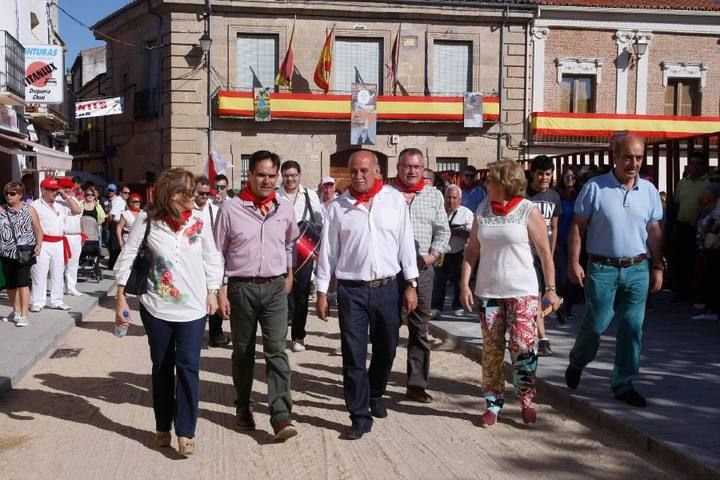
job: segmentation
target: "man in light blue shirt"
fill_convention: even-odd
[[[566,383],[570,389],[577,389],[583,368],[595,358],[602,333],[607,329],[617,310],[619,324],[616,337],[616,353],[611,385],[615,398],[634,406],[644,407],[647,401],[633,387],[632,380],[638,374],[642,332],[648,289],[653,293],[662,287],[663,269],[661,246],[662,231],[659,223],[662,218],[662,207],[658,192],[654,185],[639,177],[644,151],[644,139],[633,135],[621,135],[613,140],[615,167],[607,174],[595,177],[582,188],[575,205],[575,213],[569,239],[569,274],[571,280],[586,288],[586,314],[570,355],[570,362],[565,374]],[[580,264],[581,239],[585,233],[589,259],[587,273]]]
[[[482,201],[486,195],[484,188],[478,184],[476,179],[477,171],[476,167],[468,164],[463,170],[462,180],[460,184],[462,191],[462,201],[461,205],[471,210],[474,214]]]

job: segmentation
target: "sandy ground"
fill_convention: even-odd
[[[273,444],[265,400],[264,363],[259,353],[254,391],[258,432],[241,434],[233,429],[234,411],[229,348],[202,350],[200,418],[197,431],[198,452],[185,460],[172,449],[155,450],[150,389],[150,361],[142,326],[132,326],[126,338],[114,338],[107,301],[90,314],[85,324],[71,333],[62,348],[79,349],[77,357],[46,359],[38,363],[15,390],[0,400],[0,477],[4,479],[192,478],[209,479],[451,479],[559,479],[678,478],[680,474],[659,467],[635,453],[633,446],[607,431],[586,426],[538,399],[538,423],[533,429],[523,426],[516,400],[508,385],[508,404],[494,430],[477,427],[484,403],[480,398],[481,366],[437,343],[432,357],[431,390],[436,402],[426,406],[404,401],[405,348],[403,339],[389,384],[389,418],[376,421],[372,432],[359,441],[351,442],[338,438],[349,422],[342,397],[341,358],[335,353],[340,341],[336,320],[326,324],[313,317],[309,320],[308,352],[292,354],[294,417],[301,435],[284,444]]]

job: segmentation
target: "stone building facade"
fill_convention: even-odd
[[[270,149],[287,159],[295,159],[303,166],[306,185],[316,184],[322,175],[340,172],[351,149],[349,118],[326,120],[307,118],[280,119],[258,124],[250,118],[220,117],[216,110],[217,91],[250,91],[239,76],[239,39],[256,38],[274,41],[274,74],[283,59],[295,24],[293,45],[294,61],[293,94],[323,94],[313,82],[313,73],[328,30],[335,28],[334,64],[339,63],[337,41],[356,42],[376,48],[378,69],[374,79],[382,95],[393,95],[388,77],[393,43],[400,28],[398,79],[398,96],[423,96],[425,84],[425,62],[428,58],[428,85],[433,96],[442,95],[437,89],[445,73],[433,64],[442,47],[468,56],[457,58],[468,78],[463,90],[480,91],[500,102],[499,119],[485,122],[483,128],[467,129],[460,122],[396,120],[378,121],[376,146],[387,175],[394,176],[398,152],[408,146],[424,150],[431,168],[456,168],[467,163],[482,166],[499,157],[520,158],[528,110],[526,76],[529,30],[533,9],[520,2],[510,8],[506,2],[482,2],[445,2],[424,4],[400,1],[376,2],[274,2],[214,0],[209,18],[212,107],[212,148],[233,164],[228,173],[235,188],[241,185],[245,169],[243,159],[255,150]],[[207,71],[199,41],[207,27],[207,3],[196,0],[152,0],[132,3],[99,22],[94,28],[116,40],[107,45],[107,71],[102,90],[109,95],[125,95],[127,113],[107,119],[108,141],[118,153],[111,163],[114,181],[137,182],[169,166],[182,166],[200,173],[208,157]],[[345,93],[337,84],[334,72],[329,93]],[[274,91],[289,92],[284,86]],[[446,57],[439,65],[448,65]]]

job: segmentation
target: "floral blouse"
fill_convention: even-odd
[[[140,301],[152,316],[166,321],[177,322],[198,320],[206,315],[207,289],[220,289],[223,273],[222,258],[216,247],[211,229],[195,212],[186,223],[177,232],[173,232],[165,222],[152,222],[148,239],[148,246],[153,255],[154,259],[148,280],[148,292],[140,297]],[[127,242],[116,263],[114,270],[118,285],[124,285],[129,277],[134,260],[145,233],[147,213],[142,211],[138,216],[128,237]]]

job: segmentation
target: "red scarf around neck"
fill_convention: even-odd
[[[420,191],[425,187],[423,179],[414,186],[409,186],[404,183],[399,177],[395,177],[394,184],[397,189],[404,193],[416,193]]]
[[[508,214],[524,197],[514,197],[508,201],[504,206],[499,202],[491,201],[491,206],[492,212],[496,215],[504,216]]]
[[[276,196],[276,192],[274,191],[269,195],[267,197],[263,198],[258,197],[250,188],[249,183],[240,191],[239,196],[241,200],[245,201],[249,201],[253,203],[256,208],[262,208],[274,200]]]
[[[382,180],[376,179],[372,187],[366,192],[362,193],[358,192],[350,185],[348,188],[352,196],[357,200],[354,205],[356,206],[360,204],[371,200],[384,186]]]
[[[173,232],[178,232],[182,227],[188,221],[192,214],[192,210],[188,210],[181,213],[182,223],[178,223],[176,219],[171,216],[166,214],[163,218],[163,220],[169,227]]]

